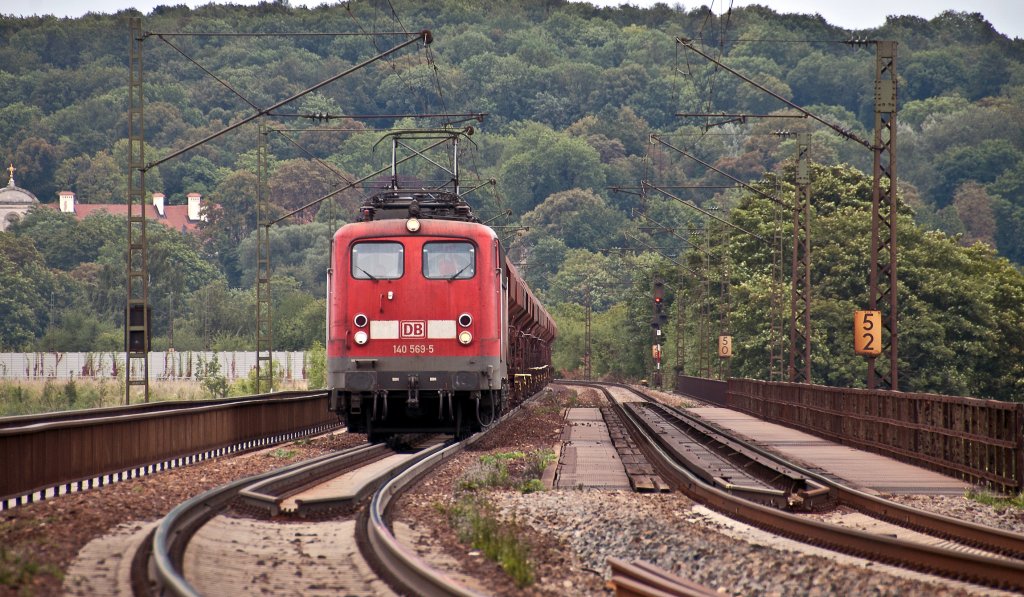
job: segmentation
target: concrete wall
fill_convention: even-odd
[[[125,352],[58,353],[46,352],[30,353],[0,353],[0,380],[95,378],[116,378],[118,370],[123,367]],[[203,369],[203,363],[216,358],[220,365],[220,373],[230,381],[246,378],[256,364],[256,352],[184,352],[149,352],[149,380],[197,380]],[[284,379],[289,380],[306,380],[306,353],[295,351],[273,352],[273,359],[284,369]]]

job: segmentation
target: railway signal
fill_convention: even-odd
[[[668,316],[665,311],[664,296],[664,283],[660,280],[656,279],[653,283],[653,315],[651,323],[652,328],[654,328],[656,337],[662,337],[661,328],[668,320]]]

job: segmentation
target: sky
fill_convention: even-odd
[[[979,12],[1000,32],[1012,38],[1024,38],[1024,1],[1018,0],[858,0],[731,0],[735,7],[754,4],[767,6],[780,13],[820,14],[831,24],[847,29],[864,29],[877,27],[883,24],[887,15],[912,15],[930,19],[947,10]],[[126,8],[134,7],[147,14],[156,6],[186,4],[191,7],[208,4],[209,0],[0,0],[0,14],[20,16],[29,16],[37,14],[52,14],[62,17],[79,17],[89,11],[101,13],[113,13]],[[687,8],[710,4],[716,13],[721,13],[729,6],[730,0],[692,0],[677,2]],[[589,0],[592,4],[615,6],[626,3],[638,6],[651,6],[655,0]],[[289,0],[292,6],[314,6],[339,2],[323,0]],[[253,5],[260,0],[232,0],[236,4]],[[663,0],[670,5],[675,5],[678,0]]]

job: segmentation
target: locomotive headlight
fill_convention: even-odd
[[[458,322],[461,327],[469,327],[472,323],[472,316],[467,313],[463,313],[458,317]]]
[[[365,331],[359,330],[354,335],[354,340],[356,344],[360,345],[364,345],[368,340],[368,335]]]
[[[406,227],[409,233],[414,233],[419,231],[421,226],[419,220],[415,218],[409,218],[406,223]]]
[[[364,314],[360,313],[355,316],[353,321],[356,327],[362,328],[366,326],[368,322],[368,317]]]
[[[468,345],[472,340],[472,334],[468,331],[464,330],[458,334],[458,338],[459,342],[463,345]]]

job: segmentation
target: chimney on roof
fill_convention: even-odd
[[[155,209],[159,217],[166,217],[165,212],[165,195],[162,193],[153,193],[152,198],[152,202]]]
[[[195,222],[201,220],[201,211],[200,207],[201,197],[201,193],[188,193],[188,207],[187,214],[189,220]]]
[[[62,213],[75,213],[75,193],[71,191],[62,191],[58,193],[59,197],[59,208]]]

